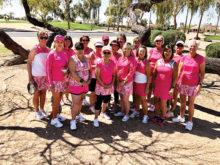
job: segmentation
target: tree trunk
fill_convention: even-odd
[[[195,39],[199,39],[199,35],[200,29],[201,24],[204,12],[202,13],[201,14],[199,24],[196,37],[195,38]]]
[[[100,17],[99,19],[100,13],[100,7],[98,7],[98,24],[99,26],[99,21]]]
[[[217,23],[215,32],[215,36],[217,33],[218,27],[220,16],[220,11],[219,13]]]
[[[178,29],[177,28],[177,21],[176,20],[178,8],[178,4],[177,0],[176,1],[176,9],[175,7],[173,18],[174,16],[174,30]]]
[[[220,59],[218,58],[208,58],[207,56],[206,61],[206,71],[204,72],[209,73],[216,74],[220,75]]]
[[[191,22],[194,14],[191,9],[191,16],[189,24],[188,31],[187,33],[189,34],[190,30]]]
[[[188,21],[189,8],[187,8],[187,13],[185,21],[184,33],[186,33],[187,19]]]
[[[9,66],[16,65],[24,63],[25,58],[24,60],[20,55],[17,55],[17,56],[10,60],[6,60],[2,65],[3,66]]]
[[[117,23],[117,31],[119,31],[120,22],[120,18],[118,18]]]

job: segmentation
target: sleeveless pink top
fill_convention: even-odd
[[[151,70],[154,70],[155,66],[155,64],[157,61],[158,60],[162,58],[163,48],[162,48],[159,52],[157,48],[152,48],[149,52],[150,56],[149,57],[150,64],[151,66]]]

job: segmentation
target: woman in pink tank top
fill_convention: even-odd
[[[37,90],[34,94],[33,98],[33,102],[35,114],[36,117],[40,119],[44,118],[48,116],[44,109],[45,102],[46,96],[47,85],[46,72],[46,59],[50,50],[46,45],[46,44],[48,40],[48,32],[46,31],[39,31],[37,34],[39,42],[39,44],[34,47],[30,52],[28,58],[27,65],[27,69],[29,77],[29,82],[30,84],[34,84],[34,81],[37,85]]]
[[[157,61],[158,60],[162,58],[163,49],[162,46],[164,43],[164,37],[161,35],[157,36],[156,36],[154,40],[154,43],[156,47],[151,49],[150,48],[148,59],[150,63],[151,67],[151,77],[153,74],[155,65]],[[152,84],[151,82],[147,98],[148,103],[150,107],[149,110],[154,112],[155,108],[154,104],[150,104],[150,102],[152,91]]]
[[[96,95],[95,112],[94,126],[97,127],[99,127],[98,116],[101,109],[101,111],[100,116],[105,118],[109,120],[111,118],[105,113],[107,105],[111,98],[111,93],[112,95],[114,91],[115,73],[115,65],[114,63],[110,58],[112,54],[112,50],[110,46],[104,46],[102,50],[102,57],[103,57],[98,63],[96,67],[96,80],[97,78],[95,92]]]
[[[71,93],[73,105],[72,104],[71,116],[72,114],[72,119],[70,122],[70,128],[71,130],[75,130],[77,129],[76,124],[76,120],[79,119],[80,121],[84,121],[86,120],[81,114],[82,102],[85,97],[85,95],[88,91],[88,85],[90,84],[91,80],[90,67],[89,63],[89,59],[84,54],[84,46],[81,42],[77,42],[75,45],[75,52],[76,54],[70,58],[70,60],[68,66],[70,73],[69,88],[69,92]]]
[[[162,59],[160,59],[156,62],[154,71],[153,80],[152,80],[154,92],[155,102],[155,106],[156,110],[155,113],[155,117],[151,120],[154,122],[158,122],[159,125],[164,125],[165,121],[165,117],[167,110],[167,100],[171,98],[172,98],[174,92],[174,88],[176,84],[178,69],[177,71],[177,66],[176,62],[172,59],[174,55],[173,52],[172,48],[170,45],[166,45],[164,49],[164,51],[162,55]]]
[[[50,90],[52,93],[53,98],[52,113],[53,117],[52,115],[51,125],[53,125],[56,127],[61,127],[64,125],[59,121],[63,121],[67,119],[63,117],[57,112],[59,111],[59,107],[62,95],[65,90],[65,76],[68,64],[68,59],[67,55],[64,51],[63,49],[64,47],[64,37],[60,35],[57,35],[54,40],[54,50],[50,52],[47,58],[47,79],[49,84]]]
[[[149,87],[151,80],[150,81],[151,75],[151,69],[149,61],[147,59],[147,49],[145,46],[141,45],[137,50],[137,55],[138,59],[137,62],[137,66],[134,77],[134,89],[135,107],[135,111],[129,116],[132,117],[139,116],[140,108],[140,104],[142,104],[144,115],[142,122],[143,123],[147,123],[148,121],[148,107],[146,99],[147,94],[149,90]]]
[[[181,105],[180,110],[180,116],[173,118],[173,122],[185,122],[185,116],[184,118],[186,106],[186,98],[188,95],[188,102],[189,120],[187,123],[185,128],[190,131],[192,130],[193,126],[193,121],[192,123],[194,112],[194,102],[196,97],[200,92],[204,79],[205,73],[205,58],[197,53],[199,43],[195,40],[191,40],[188,45],[189,49],[189,54],[184,56],[181,60],[179,66],[179,73],[178,90],[180,94]]]

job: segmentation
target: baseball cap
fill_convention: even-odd
[[[114,45],[118,45],[116,46],[120,47],[120,45],[116,40],[112,40],[110,43],[110,46]]]
[[[64,37],[61,35],[56,35],[54,39],[54,41],[60,40],[64,41]]]
[[[102,48],[102,52],[106,51],[104,50],[112,51],[112,48],[109,46],[105,46]]]
[[[75,45],[75,49],[79,50],[83,50],[84,48],[84,47],[83,43],[79,42],[76,42]]]
[[[109,40],[109,36],[107,35],[103,35],[102,38],[103,42],[105,40]]]
[[[103,47],[104,46],[103,42],[99,41],[94,44],[95,48],[97,46],[102,46]]]
[[[180,40],[176,42],[176,47],[178,44],[182,44],[184,47],[184,42]]]

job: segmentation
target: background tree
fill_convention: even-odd
[[[190,0],[187,7],[188,7],[191,13],[189,24],[188,28],[188,32],[187,33],[189,34],[190,30],[191,26],[190,28],[192,20],[192,19],[195,14],[195,12],[196,14],[199,8],[199,3],[198,2],[194,0]]]
[[[217,0],[216,3],[216,11],[218,15],[217,23],[216,25],[215,36],[217,33],[218,27],[220,16],[220,0]]]

